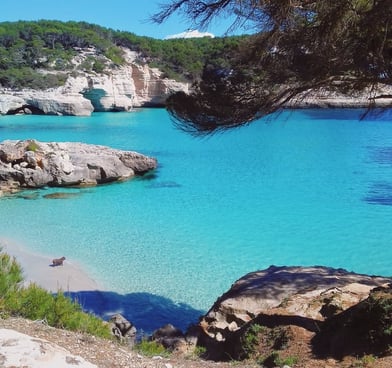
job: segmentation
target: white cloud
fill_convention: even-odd
[[[184,32],[178,34],[170,35],[166,36],[165,39],[187,38],[195,38],[208,37],[212,38],[216,37],[211,33],[205,32],[200,32],[197,30],[191,30],[191,29]]]

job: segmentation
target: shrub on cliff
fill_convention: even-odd
[[[23,280],[22,269],[15,259],[4,253],[0,253],[0,311],[3,316],[11,315],[25,318],[33,320],[43,320],[50,326],[88,333],[98,336],[108,338],[111,336],[109,329],[106,323],[100,319],[92,315],[83,312],[81,306],[67,297],[60,291],[56,294],[52,294],[35,284],[31,284],[25,288],[22,284]]]

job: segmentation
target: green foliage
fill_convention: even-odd
[[[66,296],[60,291],[54,295],[35,284],[31,284],[27,287],[23,287],[21,284],[23,280],[22,270],[19,264],[12,258],[8,254],[0,253],[0,312],[4,315],[10,315],[17,316],[33,320],[44,320],[51,326],[76,331],[84,332],[98,336],[108,338],[110,337],[110,332],[106,323],[100,319],[92,315],[83,312],[81,306]]]
[[[259,343],[260,339],[259,338],[259,334],[264,331],[264,327],[258,324],[252,324],[247,330],[243,336],[241,341],[241,345],[243,349],[246,356],[247,357],[249,357],[256,353],[257,347]]]
[[[39,148],[39,146],[37,142],[33,140],[31,140],[26,147],[26,151],[31,151],[36,152]]]
[[[124,62],[124,60],[121,49],[116,46],[110,46],[104,53],[104,54],[108,59],[112,60],[113,63],[118,65],[122,65]]]
[[[92,66],[92,70],[96,72],[97,73],[103,73],[105,69],[105,64],[99,60],[98,60],[94,61],[94,62]]]
[[[2,305],[4,299],[18,290],[21,282],[23,281],[22,269],[15,259],[5,253],[0,253],[0,301]]]
[[[42,20],[36,21],[0,22],[0,86],[16,89],[27,88],[44,89],[58,86],[63,84],[67,74],[72,73],[74,67],[70,61],[83,48],[95,48],[98,55],[88,57],[80,68],[85,71],[103,72],[105,66],[103,55],[113,63],[112,67],[124,64],[124,57],[121,47],[126,47],[141,54],[139,62],[146,63],[159,68],[164,72],[164,76],[181,80],[192,81],[200,78],[204,64],[209,63],[225,68],[228,64],[228,55],[230,51],[236,48],[243,37],[182,39],[162,40],[139,36],[132,33],[116,31],[84,22],[66,22]],[[37,71],[43,69],[63,72],[63,74],[42,74]]]
[[[33,69],[29,67],[22,67],[18,68],[11,68],[4,70],[0,70],[0,85],[4,86],[8,88],[17,89],[27,88],[44,89],[55,87],[59,86],[64,84],[66,79],[66,75],[62,74],[44,74],[40,73]]]
[[[355,360],[351,365],[352,368],[369,368],[375,366],[376,361],[377,363],[377,359],[374,355],[370,354],[367,354],[369,355],[364,355],[364,356]]]
[[[135,345],[135,350],[144,355],[149,357],[156,356],[169,356],[169,352],[165,349],[163,345],[160,344],[155,341],[149,341],[143,338],[140,342]]]
[[[291,367],[292,366],[298,363],[298,358],[294,356],[282,357],[280,355],[277,351],[273,351],[271,354],[266,357],[262,357],[258,360],[259,364],[260,364],[268,368],[271,367],[282,367],[286,365]]]
[[[201,357],[205,356],[205,355],[207,351],[206,347],[202,346],[196,346],[193,351],[193,356],[201,358]]]

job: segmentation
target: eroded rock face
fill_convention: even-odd
[[[7,114],[9,111],[13,111],[22,108],[22,107],[25,103],[25,102],[22,98],[15,96],[7,94],[3,94],[1,95],[0,96],[0,114]]]
[[[93,106],[89,100],[85,99],[82,95],[77,93],[70,95],[57,94],[47,93],[45,94],[43,93],[39,95],[27,96],[26,95],[25,99],[27,106],[30,106],[47,115],[60,115],[69,116],[67,115],[76,116],[89,116],[94,110]]]
[[[0,189],[7,191],[24,188],[37,188],[47,186],[75,186],[94,185],[127,179],[137,175],[141,175],[156,168],[157,160],[132,151],[123,151],[109,148],[109,147],[70,142],[60,143],[53,142],[49,143],[39,142],[34,140],[14,141],[9,140],[0,143]]]
[[[188,84],[162,77],[162,72],[155,68],[151,68],[146,64],[136,62],[137,55],[127,49],[123,49],[125,61],[124,65],[118,66],[113,66],[109,59],[106,59],[107,68],[101,73],[91,72],[78,70],[78,66],[85,62],[87,58],[91,56],[105,58],[92,48],[87,50],[83,50],[72,60],[78,73],[69,74],[64,86],[43,91],[29,90],[18,91],[6,90],[0,90],[0,114],[15,113],[38,113],[52,115],[65,115],[88,116],[94,111],[131,111],[133,107],[158,106],[164,106],[167,97],[172,93],[180,91],[188,92]]]
[[[235,345],[239,343],[237,337],[244,334],[240,331],[253,323],[257,323],[272,328],[279,326],[295,325],[312,332],[316,332],[318,323],[339,313],[359,303],[368,297],[372,289],[388,285],[392,282],[391,278],[371,276],[351,273],[344,270],[324,267],[278,267],[272,266],[266,270],[249,273],[234,283],[228,292],[222,295],[198,324],[199,332],[199,343],[206,346],[209,351],[216,355],[212,358],[220,359],[228,352],[233,353]]]

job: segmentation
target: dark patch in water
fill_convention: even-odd
[[[39,193],[37,192],[28,193],[24,192],[26,193],[21,193],[16,195],[16,199],[17,198],[28,200],[34,200],[39,199]]]
[[[370,204],[392,206],[392,183],[381,182],[380,183],[376,183],[372,184],[367,196],[363,199],[366,202]]]
[[[158,177],[157,173],[153,172],[154,173],[149,173],[142,175],[144,176],[137,177],[137,179],[135,180],[142,181],[148,181],[157,179]]]
[[[72,193],[60,192],[56,192],[58,193],[53,193],[47,194],[43,196],[46,199],[67,199],[75,197],[80,195],[80,193]]]
[[[370,150],[371,160],[378,164],[383,165],[391,165],[392,167],[392,147],[369,147],[368,149]]]
[[[181,187],[181,185],[173,181],[164,181],[162,182],[156,182],[151,184],[146,187],[152,189],[159,188],[177,188]]]

